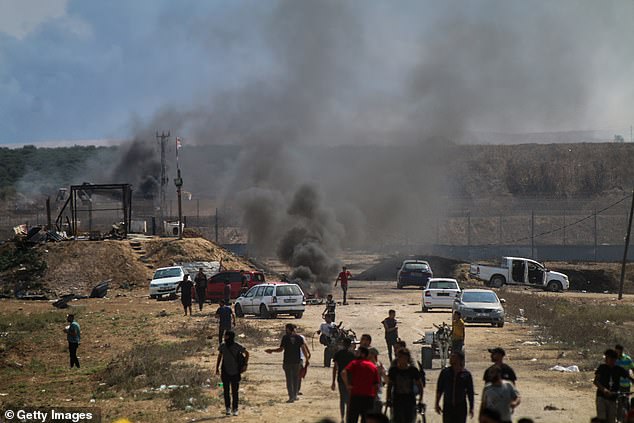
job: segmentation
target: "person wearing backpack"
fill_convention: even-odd
[[[227,416],[233,415],[238,416],[239,390],[239,383],[241,379],[241,375],[247,368],[249,357],[248,351],[241,345],[235,342],[235,331],[227,330],[224,334],[224,341],[220,346],[216,366],[216,375],[220,374],[223,385],[225,407]]]

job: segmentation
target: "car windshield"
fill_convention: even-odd
[[[458,289],[456,282],[450,281],[430,281],[429,284],[428,289]]]
[[[416,271],[429,271],[429,267],[427,264],[421,263],[407,263],[404,268],[405,270]]]
[[[498,301],[497,296],[492,292],[465,292],[462,297],[462,301],[466,303],[472,302],[473,303],[497,303]]]
[[[298,286],[294,285],[283,285],[281,286],[277,286],[277,296],[283,296],[300,295],[302,294],[300,289]]]
[[[159,279],[173,277],[178,277],[182,274],[181,273],[179,268],[170,268],[166,269],[160,269],[156,271],[153,277],[153,279]]]

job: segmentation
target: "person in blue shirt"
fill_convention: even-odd
[[[633,369],[634,371],[634,363],[631,358],[628,354],[624,353],[624,347],[618,343],[614,348],[618,356],[616,364],[624,369],[630,374]],[[629,378],[620,378],[620,390],[624,392],[630,392],[631,382]]]
[[[230,307],[224,300],[220,300],[219,304],[219,308],[216,310],[215,314],[219,321],[219,333],[218,337],[219,341],[219,344],[222,344],[224,337],[225,332],[231,330],[234,325],[235,327],[235,315]]]
[[[67,321],[69,324],[64,330],[67,335],[67,339],[69,347],[70,361],[70,368],[75,367],[80,368],[80,364],[77,355],[77,351],[80,341],[80,325],[76,322],[73,314],[69,314],[67,317]]]

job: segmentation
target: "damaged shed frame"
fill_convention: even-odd
[[[85,183],[81,185],[72,185],[70,188],[70,194],[59,213],[55,223],[57,230],[61,230],[65,219],[69,229],[71,236],[78,236],[78,216],[79,212],[88,212],[89,226],[89,230],[92,231],[92,213],[99,211],[121,211],[123,214],[124,229],[123,227],[124,236],[127,236],[131,221],[132,197],[132,188],[130,184],[93,184]],[[93,208],[92,199],[93,195],[120,199],[120,207],[112,208]],[[87,208],[83,208],[81,204],[87,204]],[[70,218],[67,212],[67,208],[69,208]]]

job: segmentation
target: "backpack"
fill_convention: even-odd
[[[233,357],[237,364],[238,369],[240,374],[245,372],[247,368],[247,364],[245,355],[242,351],[238,351],[235,355],[229,347],[227,347],[227,349],[231,356]]]

